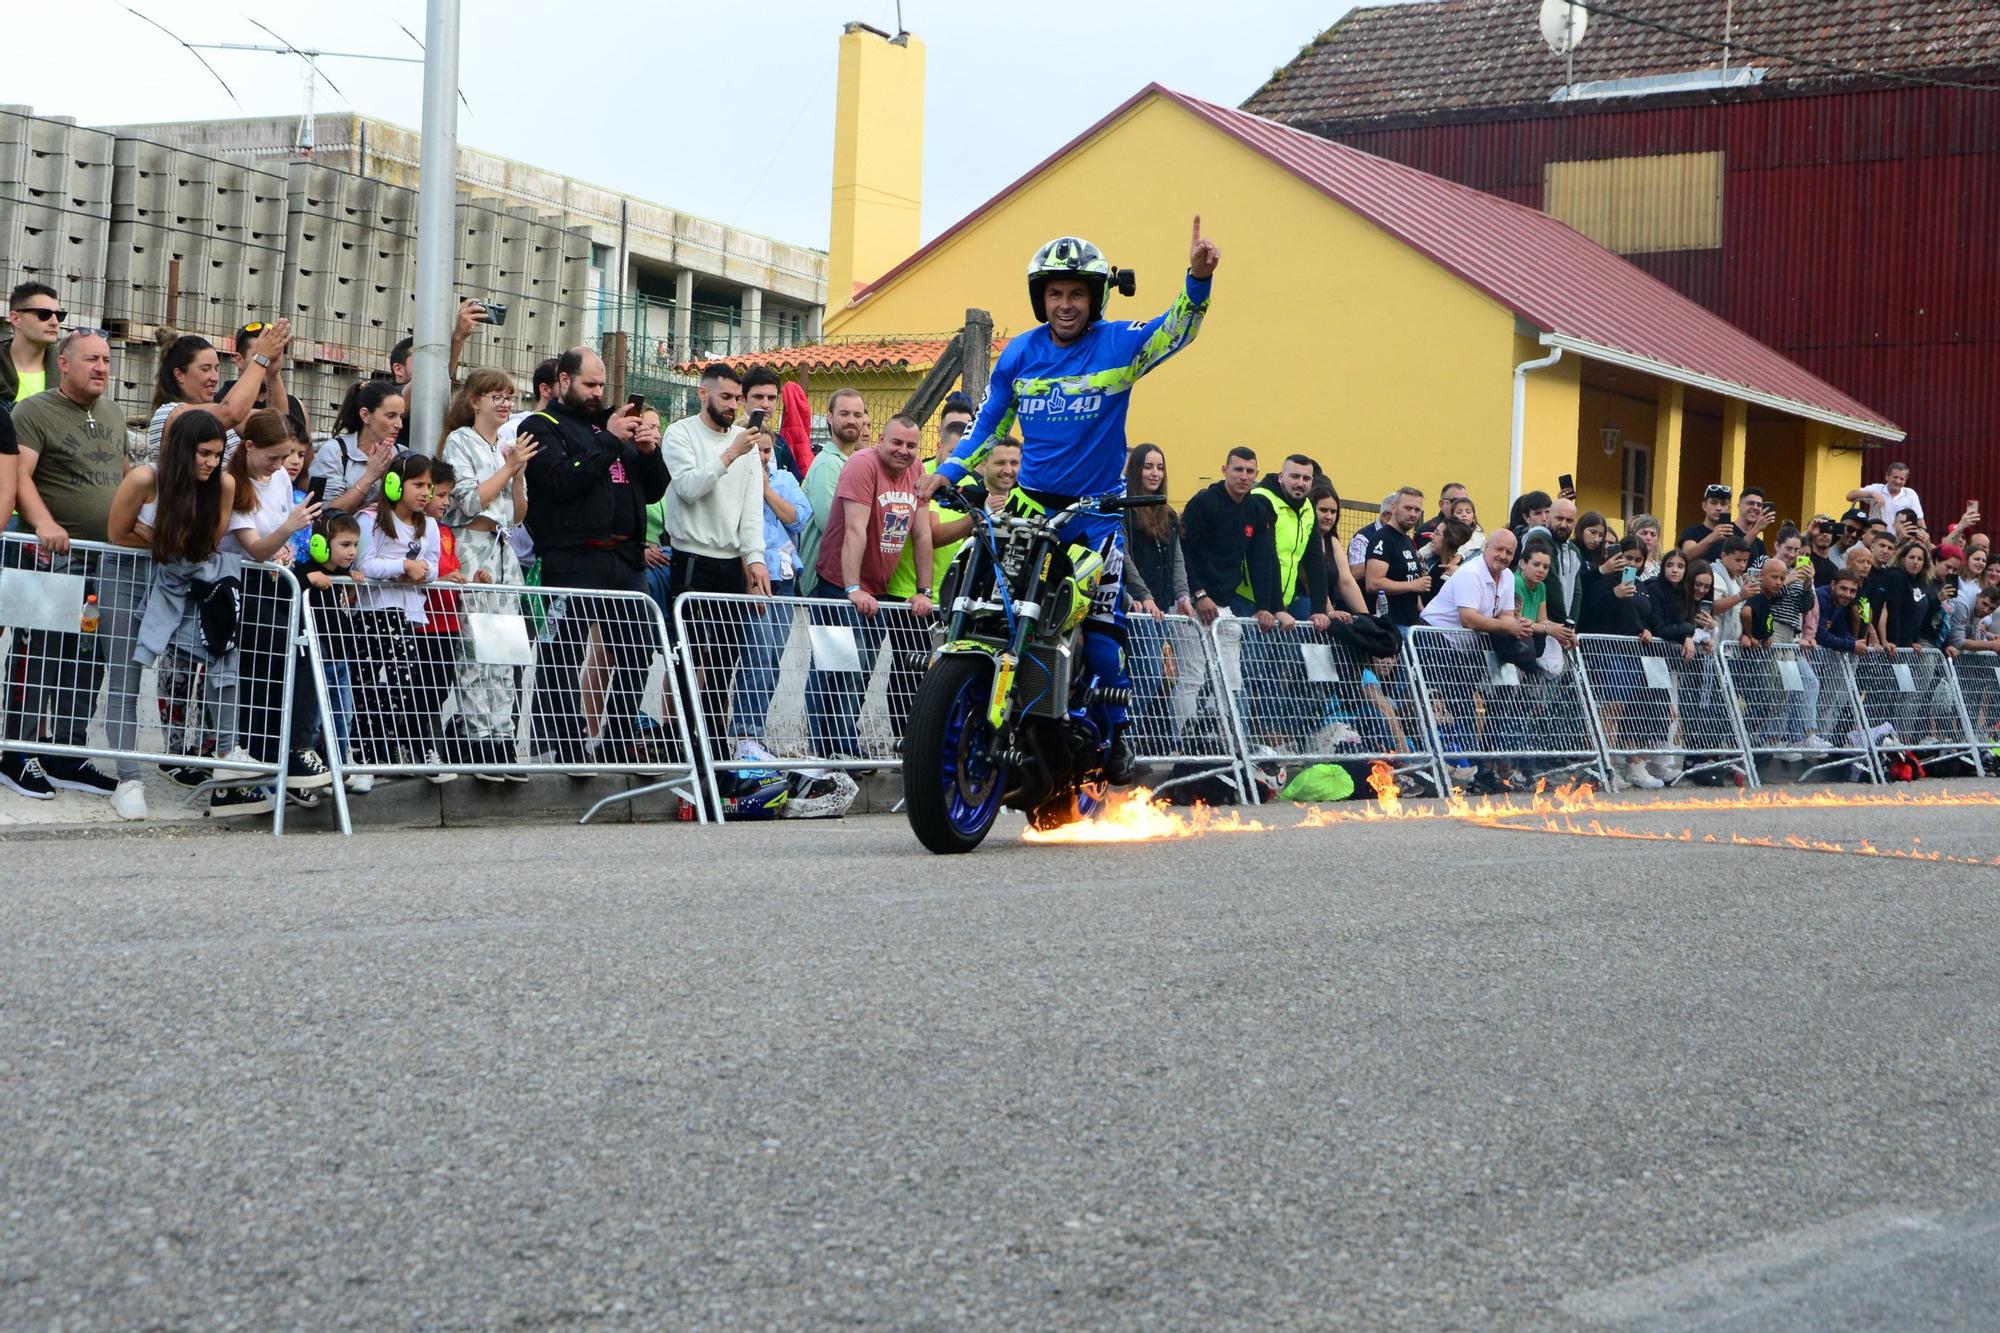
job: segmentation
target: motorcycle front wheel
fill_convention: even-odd
[[[923,846],[940,855],[970,852],[984,840],[1001,809],[1008,773],[993,757],[995,734],[986,717],[993,669],[989,660],[962,655],[943,657],[926,673],[913,702],[903,748],[903,784],[905,815]]]

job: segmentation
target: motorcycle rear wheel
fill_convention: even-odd
[[[961,854],[975,849],[989,832],[1001,808],[1007,785],[1007,769],[993,758],[995,734],[986,717],[993,669],[989,661],[967,656],[945,656],[926,673],[913,702],[903,748],[903,783],[905,812],[913,831],[925,847],[937,854]]]

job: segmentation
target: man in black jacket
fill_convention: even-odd
[[[595,624],[611,664],[605,716],[596,763],[642,763],[635,726],[651,655],[659,646],[650,604],[645,598],[646,507],[666,494],[669,478],[659,452],[660,432],[629,405],[607,414],[604,401],[608,373],[601,358],[587,347],[576,347],[558,359],[556,390],[547,407],[521,421],[518,438],[534,438],[539,449],[525,471],[530,504],[526,522],[541,561],[543,587],[634,592],[640,599],[566,597],[554,633],[537,646],[535,751],[554,750],[559,763],[583,763],[585,727],[577,686],[588,631]]]
[[[1204,623],[1212,623],[1230,598],[1241,574],[1247,548],[1256,528],[1255,511],[1263,510],[1269,523],[1268,505],[1247,503],[1258,478],[1256,452],[1242,445],[1231,449],[1225,461],[1224,478],[1194,495],[1183,513],[1183,554],[1194,611]]]

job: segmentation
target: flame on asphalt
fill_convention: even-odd
[[[1623,800],[1605,797],[1584,783],[1549,788],[1541,782],[1531,796],[1470,801],[1454,790],[1442,805],[1405,806],[1393,772],[1386,763],[1373,764],[1368,782],[1377,794],[1377,805],[1355,811],[1309,808],[1298,826],[1312,829],[1350,822],[1455,819],[1491,828],[1635,840],[1765,847],[1833,854],[1846,854],[1970,865],[2000,865],[2000,857],[1961,856],[1925,849],[1918,838],[1907,848],[1883,847],[1864,837],[1850,844],[1794,835],[1700,834],[1689,828],[1677,833],[1636,830],[1605,822],[1603,815],[1615,813],[1659,814],[1681,812],[1715,813],[1831,809],[1931,809],[2000,808],[2000,793],[1986,791],[1864,792],[1758,790],[1713,797],[1674,796],[1661,799]]]
[[[1219,811],[1204,804],[1193,805],[1183,814],[1147,788],[1139,787],[1126,792],[1111,792],[1104,809],[1096,817],[1049,830],[1026,829],[1023,840],[1035,843],[1118,843],[1182,839],[1214,834],[1261,831],[1269,827],[1257,819],[1246,818],[1236,810]]]

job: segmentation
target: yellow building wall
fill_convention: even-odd
[[[920,39],[908,32],[893,40],[858,25],[849,25],[839,44],[827,297],[829,307],[844,303],[856,286],[876,279],[913,251],[919,243],[926,52]]]
[[[1581,393],[1573,442],[1575,453],[1579,511],[1601,511],[1622,534],[1623,441],[1651,445],[1656,439],[1658,404],[1603,390],[1584,388]],[[1617,453],[1608,457],[1604,453],[1602,428],[1614,425],[1618,428],[1621,442]]]
[[[1178,503],[1215,478],[1231,445],[1251,445],[1268,471],[1291,451],[1316,457],[1347,500],[1367,507],[1401,484],[1419,485],[1433,504],[1441,482],[1459,479],[1471,488],[1489,525],[1505,519],[1515,321],[1509,311],[1273,164],[1174,105],[1148,98],[859,306],[827,312],[829,335],[884,334],[957,327],[969,306],[989,309],[1001,333],[1032,328],[1025,286],[1025,263],[1045,240],[1072,232],[1095,241],[1113,263],[1138,270],[1140,296],[1110,302],[1114,318],[1145,318],[1165,308],[1185,272],[1191,216],[1197,212],[1223,254],[1209,315],[1197,341],[1150,375],[1135,392],[1127,438],[1160,443],[1168,457],[1171,493]]]
[[[1554,495],[1560,475],[1568,472],[1577,478],[1580,498],[1587,479],[1577,466],[1578,397],[1583,360],[1567,352],[1555,365],[1525,373],[1522,491],[1544,490]],[[1490,528],[1505,519],[1512,497],[1504,494],[1504,471],[1501,485],[1491,490],[1476,488],[1472,492],[1484,526]],[[1512,366],[1544,358],[1550,351],[1533,338],[1517,333],[1513,340],[1512,363],[1508,368],[1510,395]],[[1503,447],[1511,448],[1511,421]]]

